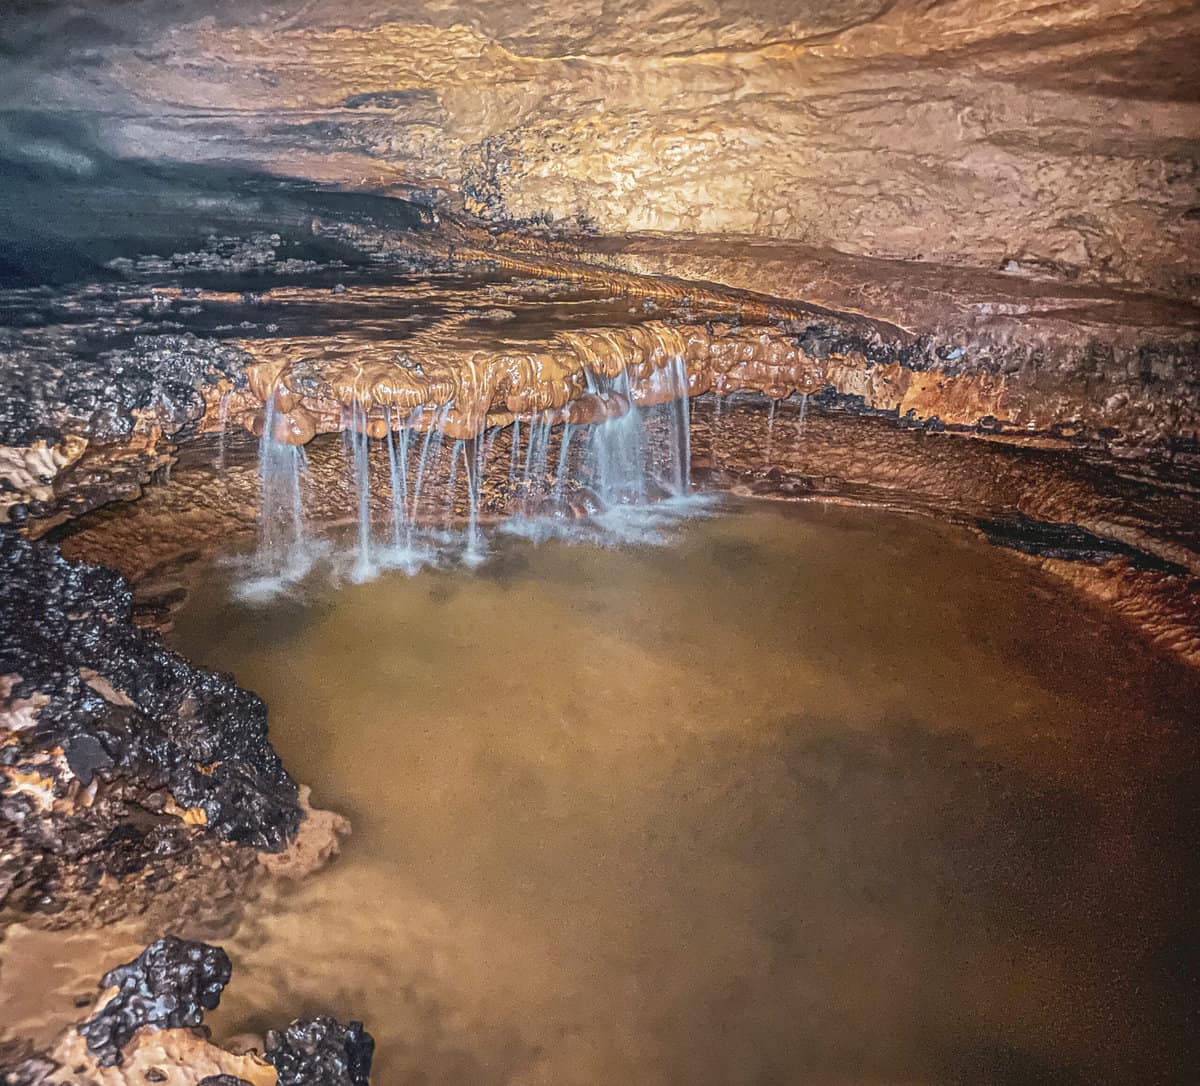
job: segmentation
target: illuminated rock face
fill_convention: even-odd
[[[1194,298],[1200,281],[1196,135],[1200,119],[1193,69],[1200,14],[1188,0],[1088,0],[1065,4],[843,0],[833,3],[727,0],[497,4],[318,0],[289,15],[256,1],[171,6],[77,18],[61,31],[41,12],[36,34],[19,21],[9,37],[27,59],[1,87],[9,104],[92,109],[107,148],[137,158],[215,162],[386,194],[412,193],[503,225],[552,221],[614,236],[646,231],[801,241],[852,253],[1136,284]]]

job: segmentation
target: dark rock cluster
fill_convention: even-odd
[[[295,786],[267,739],[266,709],[256,696],[237,687],[229,677],[200,671],[164,647],[159,637],[130,623],[131,595],[125,580],[108,568],[69,563],[50,545],[31,543],[6,530],[0,533],[0,581],[7,587],[0,601],[0,774],[0,850],[6,857],[0,903],[23,911],[60,912],[108,876],[118,884],[140,872],[165,881],[167,873],[194,865],[196,851],[208,854],[207,863],[238,867],[253,863],[253,850],[279,851],[302,820]],[[120,899],[110,886],[104,899]]]
[[[280,234],[258,232],[246,237],[231,235],[216,235],[206,238],[202,249],[174,252],[168,257],[153,255],[141,255],[135,258],[119,257],[109,262],[107,267],[127,275],[155,275],[184,272],[218,272],[232,274],[266,271],[286,274],[311,272],[332,266],[343,266],[340,261],[330,265],[303,258],[278,256],[285,243]]]
[[[1178,564],[1141,550],[1119,540],[1108,539],[1075,525],[1042,521],[1017,514],[1004,517],[977,518],[976,523],[992,544],[1013,549],[1032,556],[1098,564],[1120,559],[1135,569],[1152,570],[1177,576],[1186,575],[1187,569]]]
[[[96,352],[63,350],[6,352],[0,371],[0,445],[19,446],[42,440],[54,445],[67,433],[74,433],[99,443],[127,441],[135,429],[135,416],[150,417],[167,433],[178,429],[203,411],[201,389],[223,378],[242,384],[247,355],[238,348],[187,334],[140,336],[127,348]]]
[[[232,974],[229,958],[221,948],[168,935],[147,946],[136,959],[110,970],[100,981],[100,988],[117,992],[97,1006],[93,1014],[76,1028],[99,1067],[123,1066],[127,1047],[140,1030],[193,1029],[199,1045],[206,1045],[207,1028],[202,1025],[205,1013],[216,1008]],[[368,1086],[375,1041],[359,1021],[344,1027],[329,1015],[294,1020],[281,1032],[267,1032],[265,1059],[276,1068],[280,1086]],[[0,1051],[0,1081],[8,1086],[41,1086],[58,1081],[60,1050],[34,1054],[27,1047],[7,1063]],[[199,1086],[245,1086],[243,1079],[224,1072],[204,1078]],[[210,1066],[212,1055],[222,1055],[209,1048]]]
[[[89,1019],[78,1027],[101,1066],[113,1066],[122,1063],[122,1050],[140,1028],[166,1029],[201,1026],[205,1012],[216,1008],[231,974],[230,960],[221,948],[167,936],[148,946],[135,960],[109,971],[101,980],[102,989],[117,988],[118,992]]]
[[[268,1033],[266,1041],[266,1055],[278,1072],[279,1086],[310,1086],[318,1083],[322,1086],[367,1086],[374,1052],[374,1040],[359,1021],[344,1027],[331,1017],[319,1016],[313,1019],[293,1021],[282,1034],[274,1030]]]
[[[230,960],[221,948],[168,935],[147,947],[135,960],[110,971],[101,979],[101,988],[118,988],[117,993],[78,1028],[101,1067],[121,1064],[122,1052],[139,1028],[166,1029],[201,1027],[205,1012],[216,1008],[231,974]],[[282,1032],[270,1031],[266,1039],[266,1058],[276,1069],[280,1086],[368,1086],[375,1042],[359,1021],[344,1027],[328,1015],[294,1020]],[[205,1078],[209,1086],[234,1086],[242,1080],[228,1074]]]

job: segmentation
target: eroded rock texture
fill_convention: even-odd
[[[93,353],[73,338],[4,350],[0,377],[0,502],[9,522],[22,523],[29,517],[76,512],[142,481],[161,456],[160,438],[175,433],[204,412],[203,389],[217,382],[244,383],[242,368],[247,358],[234,348],[200,340],[192,334],[175,335],[137,336],[130,347]],[[53,486],[63,472],[77,469],[71,488]],[[90,445],[103,451],[80,464]]]
[[[0,563],[5,589],[0,605],[0,851],[4,857],[0,898],[6,910],[38,914],[54,924],[99,920],[191,899],[197,909],[229,907],[233,888],[245,884],[257,850],[279,851],[294,834],[301,819],[297,790],[266,738],[266,711],[259,699],[220,676],[197,670],[164,647],[157,636],[130,624],[130,591],[111,569],[68,563],[52,548],[0,532]]]
[[[1034,343],[1008,343],[994,352],[928,336],[916,336],[847,314],[825,313],[797,305],[758,315],[726,299],[725,312],[700,322],[693,307],[701,300],[674,298],[657,319],[630,320],[512,338],[480,321],[452,331],[436,326],[403,342],[365,336],[309,337],[241,344],[254,361],[246,370],[249,380],[221,406],[212,394],[203,429],[233,417],[256,434],[264,429],[264,405],[273,400],[273,436],[280,441],[303,444],[317,433],[365,427],[374,438],[403,425],[413,427],[412,411],[424,411],[417,428],[433,425],[456,437],[470,437],[517,418],[582,423],[599,422],[622,410],[595,394],[593,378],[629,374],[635,403],[648,406],[683,392],[684,379],[669,376],[672,364],[684,367],[687,394],[761,392],[773,399],[827,392],[868,411],[933,428],[1046,435],[1165,452],[1193,446],[1200,431],[1200,341],[1055,342],[1049,357]]]
[[[306,1021],[296,1020],[282,1032],[271,1031],[266,1037],[266,1056],[277,1069],[279,1086],[303,1086],[308,1083],[327,1083],[331,1086],[367,1086],[375,1043],[359,1021],[344,1027],[327,1015]]]
[[[547,223],[616,235],[645,231],[795,240],[865,255],[1009,269],[1015,275],[1050,271],[1089,280],[1143,285],[1193,298],[1197,290],[1197,132],[1200,128],[1194,62],[1200,16],[1191,0],[1085,0],[1068,4],[840,0],[832,4],[701,0],[695,3],[458,3],[316,0],[288,13],[260,2],[126,5],[115,15],[98,4],[54,5],[56,17],[19,18],[5,35],[10,52],[25,57],[0,87],[11,106],[86,111],[104,150],[124,156],[237,166],[377,193],[412,195],[443,208],[458,206],[496,225]],[[16,152],[22,162],[54,155],[27,134]],[[65,167],[85,174],[93,165],[87,154],[59,152]]]
[[[122,1063],[122,1051],[140,1028],[169,1029],[200,1026],[205,1012],[218,1006],[221,992],[230,979],[231,969],[228,957],[222,949],[167,936],[148,947],[136,960],[110,971],[101,979],[101,987],[117,992],[78,1028],[101,1067]]]

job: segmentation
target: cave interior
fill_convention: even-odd
[[[1200,711],[1200,7],[1192,0],[523,0],[511,5],[455,0],[6,0],[0,39],[0,1070],[16,1086],[164,1082],[186,1086],[609,1083],[1192,1083],[1200,1001]]]

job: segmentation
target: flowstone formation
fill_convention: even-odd
[[[390,540],[403,542],[415,521],[450,527],[457,521],[539,511],[579,517],[650,492],[643,486],[564,488],[596,436],[606,446],[624,419],[687,400],[720,404],[753,394],[771,418],[781,404],[880,420],[864,452],[848,470],[838,442],[824,452],[798,432],[752,451],[740,440],[720,454],[726,479],[804,459],[804,474],[883,488],[889,501],[947,515],[934,494],[968,503],[979,521],[997,522],[989,537],[1110,571],[1099,584],[1090,572],[1081,580],[1173,650],[1194,657],[1196,548],[1190,490],[1198,427],[1194,338],[1179,307],[1080,288],[1063,291],[1057,302],[979,276],[969,282],[995,299],[977,312],[945,309],[946,286],[926,274],[924,292],[904,300],[900,282],[881,281],[875,298],[894,320],[646,274],[605,270],[584,260],[455,247],[454,261],[411,272],[411,256],[468,236],[459,228],[396,235],[375,227],[326,225],[359,259],[279,271],[237,269],[238,291],[183,272],[161,284],[162,260],[140,260],[153,288],[119,284],[89,293],[91,335],[103,334],[96,297],[105,298],[139,342],[186,339],[194,356],[209,350],[218,363],[188,400],[191,418],[158,446],[161,456],[206,434],[209,463],[229,474],[231,486],[198,518],[180,491],[173,514],[115,547],[125,530],[110,516],[107,529],[79,537],[138,582],[145,601],[155,565],[251,529],[260,504],[267,510],[259,540],[300,539],[304,528],[358,516],[363,573],[374,520],[391,517]],[[25,522],[35,534],[94,498],[70,468],[55,485],[57,513]],[[262,482],[232,469],[227,455],[241,430],[257,437]],[[343,465],[311,446],[318,436],[341,433],[357,452]],[[948,439],[915,447],[900,435],[911,429]],[[1038,446],[1061,458],[1035,464],[1018,447]],[[169,266],[183,270],[207,259],[178,253]],[[679,464],[660,493],[683,493]],[[1090,542],[1056,547],[1038,539],[1071,539],[1075,530]],[[983,459],[964,437],[996,443]],[[99,463],[122,445],[95,446]],[[919,336],[908,329],[928,323],[937,331]],[[1141,482],[1113,487],[1123,472]],[[827,266],[822,283],[847,271]]]
[[[239,425],[260,434],[269,399],[277,438],[302,445],[316,433],[355,428],[355,410],[376,438],[422,410],[419,430],[432,425],[459,439],[514,420],[588,423],[613,415],[588,382],[628,371],[642,405],[675,393],[656,376],[679,360],[691,393],[837,394],[847,406],[921,425],[1085,442],[1123,456],[1192,457],[1200,446],[1200,313],[1191,300],[1103,284],[858,257],[768,237],[748,244],[691,237],[571,237],[511,229],[491,233],[460,209],[427,214],[414,199],[333,205],[326,194],[288,188],[294,207],[272,210],[282,232],[216,236],[203,221],[186,228],[210,231],[203,241],[180,236],[153,253],[108,260],[103,277],[72,287],[1,290],[5,397],[0,412],[0,514],[36,534],[113,497],[131,497],[191,434]],[[192,196],[169,187],[154,198],[175,204]]]
[[[391,431],[437,429],[457,439],[515,422],[580,425],[601,422],[628,408],[601,395],[597,383],[627,374],[634,402],[643,407],[674,398],[686,383],[688,395],[760,392],[777,401],[796,394],[834,396],[845,409],[892,416],[907,425],[1083,443],[1122,455],[1189,456],[1200,432],[1196,328],[1179,307],[1079,290],[1050,302],[1006,287],[980,314],[939,302],[901,301],[903,283],[887,286],[888,321],[849,311],[639,274],[609,272],[584,262],[454,250],[460,271],[397,275],[407,256],[443,242],[428,234],[393,236],[355,228],[360,264],[238,275],[243,290],[217,289],[187,271],[153,287],[119,283],[61,295],[22,295],[24,326],[9,333],[15,348],[9,412],[44,422],[16,424],[6,455],[13,465],[0,505],[11,524],[26,522],[35,534],[112,497],[135,495],[152,467],[170,463],[175,442],[240,426],[259,435],[270,414],[273,440],[303,445],[318,433],[363,429],[376,439]],[[115,333],[132,341],[131,349],[102,350]],[[116,372],[110,394],[91,387]],[[74,323],[55,326],[67,309]],[[171,266],[192,266],[182,253]],[[995,280],[975,286],[1000,292]]]
[[[177,1086],[368,1086],[375,1042],[358,1021],[343,1026],[328,1016],[293,1020],[282,1032],[270,1031],[260,1048],[234,1054],[211,1043],[203,1021],[205,1013],[215,1009],[232,974],[229,958],[221,948],[168,935],[151,944],[135,959],[110,971],[99,982],[103,991],[83,1022],[67,1031],[46,1053],[29,1055],[4,1070],[4,1081],[15,1086],[58,1086],[72,1081],[107,1085],[154,1082]]]

